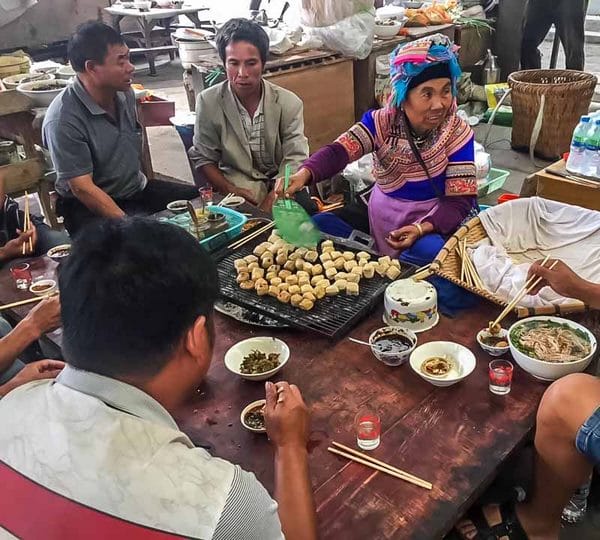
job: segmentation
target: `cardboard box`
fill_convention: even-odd
[[[536,190],[536,195],[545,198],[579,206],[590,209],[600,211],[600,180],[595,186],[593,183],[585,184],[566,178],[547,173],[544,169],[534,175],[537,183]]]

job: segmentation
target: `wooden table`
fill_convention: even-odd
[[[454,40],[454,24],[441,25],[422,27],[414,27],[403,29],[403,34],[405,29],[407,35],[400,35],[386,40],[375,38],[372,51],[366,59],[354,61],[354,84],[355,116],[358,121],[366,111],[370,109],[378,106],[375,99],[376,57],[388,55],[395,49],[397,45],[411,41],[430,35],[437,33],[441,33]]]
[[[487,365],[490,359],[475,343],[475,331],[486,324],[498,310],[483,301],[478,307],[453,320],[443,317],[436,328],[419,336],[419,343],[435,340],[453,340],[469,347],[477,356],[477,368],[465,381],[446,389],[436,388],[425,382],[406,365],[392,369],[376,361],[368,349],[343,339],[338,342],[294,330],[261,329],[244,325],[215,313],[217,341],[212,365],[206,379],[191,402],[175,414],[182,429],[199,445],[208,446],[212,453],[252,471],[273,492],[273,451],[266,437],[247,432],[239,422],[240,411],[249,402],[264,396],[264,385],[243,380],[226,371],[222,360],[226,350],[237,341],[255,335],[268,334],[283,338],[291,348],[291,360],[276,378],[299,385],[312,414],[312,427],[309,446],[311,471],[322,539],[359,538],[377,539],[406,538],[418,540],[441,538],[493,479],[501,463],[522,443],[533,427],[538,402],[546,386],[516,367],[511,394],[503,397],[492,395],[488,389]],[[382,417],[382,445],[371,454],[432,482],[435,489],[428,491],[346,461],[327,452],[329,441],[335,440],[354,447],[353,419],[358,408],[366,403],[374,407]],[[382,324],[380,307],[352,331],[351,336],[363,339]],[[0,300],[5,303],[28,295],[15,290],[5,267],[0,272]],[[34,262],[34,272],[53,271],[54,263],[45,258]],[[55,333],[48,337],[56,346],[60,345],[62,335]],[[20,308],[15,315],[23,316],[29,308]]]
[[[173,44],[165,47],[154,47],[152,41],[152,32],[154,25],[158,22],[165,27],[165,32],[170,35],[170,26],[173,20],[181,15],[187,16],[198,29],[202,23],[198,15],[199,11],[208,10],[206,7],[187,7],[178,9],[174,8],[162,9],[164,8],[152,8],[147,11],[141,11],[136,8],[124,8],[117,5],[105,8],[104,11],[112,16],[113,27],[121,34],[120,23],[124,17],[130,17],[135,18],[136,22],[139,26],[142,33],[142,47],[133,51],[136,52],[144,52],[147,58],[151,75],[156,75],[155,56],[161,52],[170,52],[171,55],[176,48]]]

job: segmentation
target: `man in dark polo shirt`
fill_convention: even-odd
[[[130,88],[134,67],[129,60],[129,50],[118,33],[108,26],[98,22],[89,22],[80,26],[70,40],[68,47],[69,60],[77,75],[74,83],[68,87],[53,101],[46,114],[43,126],[43,137],[57,172],[56,190],[59,194],[56,212],[64,217],[65,226],[71,235],[75,235],[82,225],[95,218],[118,218],[128,214],[150,214],[164,209],[168,202],[178,199],[192,199],[199,195],[194,186],[156,180],[148,180],[140,169],[140,159],[142,144],[142,130],[137,122],[134,93]]]

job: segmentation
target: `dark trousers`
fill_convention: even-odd
[[[127,199],[115,199],[115,203],[128,215],[147,216],[163,210],[169,202],[176,200],[190,200],[199,197],[198,189],[193,185],[157,180],[149,180],[145,189],[132,197]],[[60,197],[57,202],[57,214],[64,218],[64,226],[73,238],[83,226],[90,222],[102,218],[92,212],[76,198],[68,198]]]
[[[552,24],[555,24],[561,42],[565,50],[566,64],[566,69],[583,70],[585,58],[584,49],[584,33],[585,17],[588,5],[588,0],[528,0],[521,52],[521,69],[541,69],[541,55],[538,48],[546,36]]]

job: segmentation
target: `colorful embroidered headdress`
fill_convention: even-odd
[[[436,73],[442,77],[444,73],[451,78],[453,95],[456,96],[457,90],[457,81],[461,74],[461,71],[456,54],[458,47],[451,42],[449,38],[441,34],[435,34],[397,47],[390,55],[390,71],[392,90],[389,103],[390,107],[399,108],[405,99],[409,89],[413,86],[416,79],[423,79],[421,83],[436,76],[427,77],[425,72],[432,75]]]

